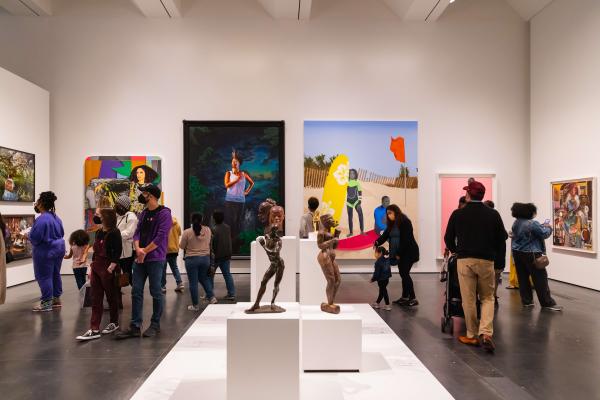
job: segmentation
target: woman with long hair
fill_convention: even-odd
[[[406,306],[410,307],[418,305],[410,272],[414,263],[419,261],[419,247],[414,236],[412,223],[408,217],[401,212],[400,208],[397,205],[393,204],[386,208],[386,218],[387,228],[376,241],[374,245],[376,247],[381,246],[384,242],[389,242],[389,253],[390,265],[397,265],[402,279],[402,297],[393,302],[402,306]]]
[[[141,188],[147,184],[158,184],[160,176],[154,169],[146,165],[140,165],[133,168],[129,176],[130,186],[129,195],[131,211],[139,215],[144,208],[144,204],[140,203],[138,199],[142,193]]]
[[[119,271],[119,262],[122,251],[122,241],[121,234],[117,226],[117,216],[115,210],[111,208],[104,208],[96,211],[94,222],[102,227],[96,234],[93,247],[94,253],[91,266],[90,281],[92,296],[92,313],[90,323],[90,329],[76,339],[82,341],[97,339],[103,334],[109,334],[119,329],[119,309],[118,304],[120,289],[116,286],[117,275]],[[106,296],[110,310],[110,322],[101,333],[100,324],[102,319],[104,294]]]
[[[40,214],[34,223],[28,236],[33,248],[33,256],[34,274],[41,291],[40,303],[33,307],[33,312],[46,312],[61,308],[62,283],[60,271],[65,251],[64,230],[61,219],[56,214],[55,204],[57,197],[52,191],[41,193],[34,206],[35,212]]]
[[[199,311],[198,281],[201,284],[206,294],[205,298],[209,304],[216,304],[217,300],[214,295],[213,290],[213,283],[212,279],[209,275],[210,263],[210,250],[212,235],[210,228],[203,224],[203,214],[195,213],[191,216],[192,227],[184,230],[181,238],[180,247],[184,252],[184,258],[189,284],[190,293],[192,304],[188,306],[188,310],[193,311]]]

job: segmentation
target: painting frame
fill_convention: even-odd
[[[31,200],[27,199],[21,200],[3,200],[2,196],[0,196],[0,203],[10,204],[11,203],[32,203],[36,201],[36,157],[35,153],[32,153],[12,148],[4,146],[0,146],[0,154],[4,150],[8,151],[17,152],[25,155],[31,158],[33,162],[33,182],[31,183],[32,187]],[[3,194],[4,188],[4,181],[0,181],[0,190]]]
[[[552,236],[552,248],[553,250],[585,254],[597,254],[598,249],[597,244],[597,240],[596,225],[597,221],[596,212],[596,203],[594,197],[596,196],[597,186],[597,178],[590,175],[590,176],[579,178],[554,180],[550,181],[550,208],[552,216],[552,225],[553,229]],[[591,234],[591,249],[583,249],[574,247],[557,245],[556,240],[557,234],[555,213],[556,211],[554,201],[554,186],[575,183],[579,183],[582,182],[590,182],[591,184],[592,195],[589,203],[592,207],[591,211],[592,211],[591,223],[592,227]]]
[[[278,204],[285,208],[285,120],[183,120],[183,160],[184,214],[183,220],[185,226],[190,226],[191,222],[191,195],[189,185],[190,172],[191,167],[190,150],[191,129],[203,127],[212,128],[278,128],[278,147],[277,151],[278,159],[278,178],[277,182],[278,188]],[[246,254],[234,253],[231,259],[236,259],[245,260],[250,259],[250,253]]]
[[[3,214],[2,218],[6,224],[9,229],[11,236],[11,249],[14,245],[12,238],[13,232],[14,231],[10,230],[11,225],[9,221],[11,219],[17,219],[21,220],[26,219],[31,219],[31,222],[28,227],[29,231],[33,225],[35,221],[35,214]],[[10,251],[13,256],[13,261],[19,261],[23,260],[32,259],[33,256],[32,251],[33,250],[31,244],[28,245],[30,246],[26,246],[27,254],[28,255],[19,257],[15,255],[12,251]],[[25,237],[26,243],[29,243],[29,239]]]
[[[443,178],[465,178],[465,187],[469,178],[484,178],[492,180],[492,201],[497,204],[498,194],[497,175],[493,172],[461,173],[436,173],[436,232],[441,234],[436,234],[436,260],[444,260],[443,252],[441,250],[443,243],[442,237],[443,233],[441,233],[443,225],[442,216],[442,199],[443,195],[442,190],[442,182]]]

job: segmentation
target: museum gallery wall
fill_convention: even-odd
[[[437,209],[438,242],[438,258],[442,258],[445,250],[444,237],[449,218],[453,211],[457,209],[460,197],[465,195],[464,187],[467,186],[469,178],[473,178],[480,182],[485,186],[486,190],[484,201],[491,200],[496,202],[495,174],[475,174],[438,174]]]
[[[557,249],[596,253],[595,220],[595,206],[594,201],[596,185],[596,178],[583,178],[571,180],[551,182],[552,193],[553,239],[553,246]]]
[[[141,212],[145,206],[138,201],[138,197],[141,193],[140,186],[151,183],[161,187],[162,179],[162,162],[160,157],[152,156],[93,156],[86,159],[84,164],[85,214],[85,224],[86,230],[94,225],[92,220],[96,207],[113,207],[117,198],[121,196],[129,197],[131,204],[130,211],[137,213]],[[165,198],[163,193],[161,201]]]
[[[31,202],[35,201],[35,155],[25,152],[4,147],[0,147],[0,190],[2,194],[0,201],[15,202]]]
[[[372,244],[385,227],[385,211],[382,207],[382,197],[388,196],[391,204],[397,204],[412,221],[418,238],[418,193],[419,189],[418,166],[418,123],[414,121],[304,121],[304,208],[310,196],[320,199],[319,214],[330,213],[339,224],[341,238],[338,249],[338,257],[344,259],[372,259]]]
[[[250,257],[250,245],[263,231],[258,219],[258,208],[261,202],[268,198],[275,200],[279,205],[284,206],[284,121],[184,121],[184,219],[187,227],[192,213],[197,212],[204,214],[205,222],[209,223],[213,211],[222,210],[225,214],[225,222],[231,227],[233,251],[234,256]]]

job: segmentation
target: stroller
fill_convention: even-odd
[[[453,334],[453,317],[459,317],[464,318],[464,312],[462,306],[462,301],[458,277],[457,266],[457,256],[453,254],[445,258],[442,268],[440,281],[446,283],[445,292],[445,301],[443,307],[443,315],[441,319],[441,332],[446,333]]]
[[[458,276],[458,268],[457,257],[454,253],[445,258],[442,268],[440,281],[446,283],[445,292],[445,301],[443,307],[443,315],[441,319],[441,331],[452,335],[454,330],[453,317],[457,317],[464,318],[464,311],[462,305],[462,300]],[[478,298],[476,306],[477,310],[477,317],[480,318],[481,304]]]

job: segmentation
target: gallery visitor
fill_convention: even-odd
[[[236,299],[236,292],[233,277],[230,270],[230,263],[232,255],[231,230],[229,226],[224,223],[224,213],[217,209],[213,214],[213,218],[215,225],[212,230],[212,250],[215,268],[220,269],[226,284],[227,291],[227,295],[221,299],[235,302]],[[213,291],[214,289],[214,278],[213,280]]]
[[[374,256],[376,260],[374,267],[374,272],[371,278],[371,282],[377,282],[379,290],[378,296],[376,300],[371,306],[376,309],[380,308],[380,301],[385,301],[384,310],[391,311],[391,309],[387,287],[389,283],[389,280],[392,276],[388,251],[384,247],[380,246],[375,248],[374,252]]]
[[[374,209],[374,230],[377,235],[381,235],[381,234],[386,228],[386,210],[390,203],[390,198],[387,196],[383,196],[381,199],[381,205]]]
[[[117,217],[117,227],[121,233],[122,245],[122,251],[119,262],[119,266],[122,273],[128,276],[130,285],[132,282],[132,266],[134,261],[133,248],[133,239],[137,226],[138,220],[136,214],[130,210],[131,202],[128,196],[122,195],[116,199],[114,207]]]
[[[64,260],[72,259],[72,267],[75,280],[78,289],[81,289],[85,285],[86,281],[88,265],[87,261],[88,256],[90,237],[86,231],[80,229],[71,233],[69,237],[69,243],[70,249],[68,254],[64,256]]]
[[[359,222],[360,233],[364,235],[364,220],[362,208],[362,187],[360,182],[358,179],[358,173],[356,169],[349,169],[349,178],[347,186],[346,207],[348,216],[349,232],[347,237],[353,236],[353,215],[355,209],[358,216]]]
[[[205,292],[207,300],[209,304],[216,304],[217,300],[214,295],[212,278],[209,275],[212,233],[209,227],[202,224],[203,214],[195,213],[191,217],[192,227],[184,230],[181,240],[180,247],[184,252],[185,265],[189,282],[189,287],[192,304],[188,306],[188,310],[193,311],[200,311],[198,288],[199,281]]]
[[[512,242],[511,246],[519,284],[519,291],[523,307],[534,307],[533,294],[530,277],[533,283],[540,305],[545,309],[553,311],[562,311],[562,307],[558,305],[551,295],[548,282],[548,275],[545,268],[539,269],[535,267],[535,259],[546,252],[545,241],[552,233],[552,228],[548,219],[543,225],[534,220],[538,211],[533,203],[514,203],[511,209],[512,215],[516,219],[512,227]]]
[[[46,312],[61,308],[62,282],[60,272],[65,251],[64,230],[61,219],[56,214],[55,204],[57,197],[52,191],[41,193],[34,206],[34,211],[40,214],[33,224],[28,236],[32,246],[34,275],[41,291],[40,303],[33,307],[33,312]]]
[[[240,170],[243,161],[238,152],[234,150],[232,153],[231,170],[226,172],[224,179],[226,193],[224,206],[225,214],[225,222],[230,226],[232,239],[233,249],[235,253],[239,253],[240,243],[240,233],[242,229],[242,224],[244,213],[246,198],[254,186],[254,182],[247,172]]]
[[[402,279],[402,297],[393,302],[402,306],[412,307],[419,304],[417,300],[412,279],[410,273],[412,267],[419,259],[419,247],[414,237],[413,226],[409,218],[403,213],[397,205],[393,204],[386,208],[386,229],[376,241],[374,246],[380,246],[387,242],[389,243],[389,253],[390,263],[392,266],[397,265]]]
[[[319,200],[315,197],[310,197],[308,200],[308,212],[301,216],[300,224],[299,237],[305,239],[309,237],[309,233],[315,232],[315,221],[318,221],[318,216],[314,215],[319,207]]]
[[[450,217],[444,238],[446,246],[451,252],[457,255],[458,275],[467,331],[465,336],[459,336],[459,341],[464,344],[476,346],[481,345],[487,351],[492,353],[495,349],[495,344],[493,340],[494,296],[495,279],[494,262],[498,253],[505,252],[505,242],[508,236],[499,213],[495,210],[484,205],[482,201],[486,190],[483,184],[474,180],[465,187],[467,204],[461,209],[455,210]],[[479,321],[476,308],[477,295],[481,302],[481,316]]]
[[[92,313],[90,323],[90,329],[75,339],[85,341],[101,338],[101,334],[111,334],[119,328],[119,312],[118,301],[120,288],[115,284],[117,275],[120,271],[119,262],[122,252],[122,241],[121,234],[117,226],[117,216],[115,210],[110,208],[97,209],[93,218],[96,225],[101,225],[101,229],[96,232],[93,247],[93,256],[90,274],[90,282],[92,297]],[[100,326],[104,309],[103,304],[105,294],[110,310],[110,323],[100,332]]]
[[[115,338],[122,339],[140,337],[143,320],[143,303],[145,283],[149,281],[150,293],[153,299],[153,311],[150,325],[143,333],[143,337],[152,337],[160,333],[160,321],[162,314],[164,302],[164,296],[161,290],[161,284],[163,268],[166,258],[168,237],[172,222],[171,210],[159,204],[162,192],[156,185],[150,184],[142,187],[139,202],[146,205],[146,209],[139,215],[137,228],[134,237],[135,260],[133,266],[132,299],[132,315],[129,329],[118,333]]]
[[[179,252],[179,245],[182,232],[181,228],[176,218],[174,216],[172,222],[172,226],[169,233],[166,261],[163,267],[163,274],[161,284],[162,292],[166,294],[167,272],[167,266],[168,264],[176,281],[176,285],[175,292],[180,293],[184,291],[184,286],[177,263]]]
[[[495,284],[494,292],[495,306],[499,306],[497,290],[501,282],[502,274],[506,266],[506,247],[504,241],[504,249],[498,249],[494,262]],[[495,206],[494,201],[488,200],[483,203],[490,208],[495,210]]]

